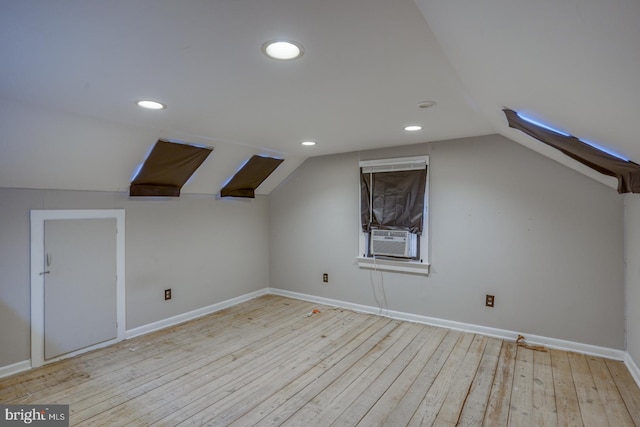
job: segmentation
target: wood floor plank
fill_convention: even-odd
[[[495,338],[489,338],[485,347],[480,364],[477,371],[470,391],[459,416],[458,425],[465,427],[474,427],[481,426],[483,422],[498,364],[500,352],[502,347],[502,341]]]
[[[227,384],[232,386],[233,395],[238,393],[242,396],[243,391],[252,391],[261,386],[269,389],[269,393],[275,392],[277,388],[272,385],[271,378],[276,378],[277,382],[287,378],[287,374],[293,367],[294,373],[302,372],[309,369],[320,361],[317,354],[323,354],[325,345],[323,342],[316,342],[316,337],[326,334],[332,338],[339,339],[341,328],[336,328],[336,323],[326,325],[314,335],[298,340],[295,344],[289,343],[288,346],[294,345],[295,351],[286,351],[272,352],[262,363],[258,363],[254,360],[240,370],[236,370],[232,373],[232,381]],[[196,425],[218,415],[221,412],[228,411],[229,401],[235,397],[229,393],[208,386],[197,392],[197,396],[184,396],[192,402],[161,421],[161,424],[172,423],[178,418],[186,418],[187,410],[189,415],[188,421]],[[356,314],[350,312],[348,315],[360,320]]]
[[[545,353],[519,348],[512,342],[324,306],[270,294],[185,323],[0,380],[0,403],[23,403],[70,404],[70,425],[95,426],[260,426],[387,426],[427,425],[494,426],[519,425],[544,426],[640,426],[640,390],[623,362],[556,350]],[[306,316],[316,307],[321,313]]]
[[[184,340],[171,340],[172,344],[160,353],[147,354],[146,358],[142,360],[132,358],[129,354],[125,353],[120,368],[101,375],[99,370],[92,374],[91,381],[86,381],[73,385],[55,393],[50,389],[44,391],[48,396],[50,401],[74,404],[74,410],[78,411],[104,400],[113,393],[112,384],[116,384],[119,394],[124,391],[121,383],[125,380],[128,387],[133,388],[150,380],[170,373],[185,364],[192,363],[202,357],[197,350],[206,350],[201,343],[195,342],[187,338],[190,334],[199,333],[206,334],[210,346],[225,346],[229,342],[237,339],[239,332],[237,324],[249,322],[267,322],[284,314],[273,306],[271,310],[254,310],[244,313],[237,313],[228,317],[223,327],[215,333],[205,330],[195,331],[191,329],[186,329],[182,331],[186,336]],[[37,402],[40,397],[36,392],[29,400]]]
[[[570,352],[568,356],[579,405],[583,423],[586,427],[593,426],[608,426],[605,410],[600,400],[598,392],[585,355]]]
[[[205,363],[220,359],[221,363],[229,360],[243,353],[250,353],[252,349],[247,341],[251,334],[241,334],[245,327],[251,327],[253,321],[261,325],[274,321],[274,317],[270,316],[263,318],[255,316],[241,322],[237,321],[232,322],[230,328],[237,336],[233,346],[219,346],[220,351],[212,351],[208,346],[216,345],[216,340],[207,335],[205,340],[206,344],[200,344],[199,351],[193,351],[189,348],[177,347],[174,357],[167,357],[172,363],[166,368],[170,371],[163,375],[137,379],[121,384],[115,393],[109,393],[101,399],[93,395],[89,400],[95,400],[92,406],[87,403],[88,398],[78,402],[72,406],[72,419],[83,420],[91,417],[101,412],[148,391],[175,378],[180,378],[187,373]],[[197,363],[189,359],[193,352],[202,359],[197,359]],[[147,360],[144,364],[154,364],[155,360]],[[181,363],[185,359],[190,360],[190,364]],[[217,324],[226,322],[215,322]]]
[[[413,416],[409,421],[408,426],[432,425],[435,420],[455,378],[455,373],[459,370],[462,363],[475,336],[469,333],[462,333],[430,388],[416,410]]]
[[[398,335],[396,339],[386,341],[382,352],[373,352],[371,357],[361,359],[354,369],[349,371],[335,381],[290,418],[281,425],[286,426],[295,426],[306,425],[310,423],[319,423],[321,419],[323,424],[331,424],[373,381],[402,351],[424,327],[416,324],[402,323],[391,335]]]
[[[622,427],[635,425],[620,394],[617,388],[609,370],[606,365],[604,359],[593,356],[587,356],[586,358],[596,386],[601,402],[604,407],[609,425]]]
[[[533,370],[534,366],[533,359],[533,355],[534,351],[521,346],[517,347],[517,349],[511,400],[511,406],[509,420],[509,425],[514,427],[523,426],[530,426],[534,425],[533,420]]]
[[[207,325],[207,321],[201,318],[142,336],[127,340],[105,348],[94,351],[72,358],[46,365],[35,370],[28,371],[16,376],[2,379],[3,386],[0,390],[0,402],[16,402],[29,395],[33,396],[38,390],[47,390],[50,386],[60,387],[60,385],[75,384],[90,377],[87,368],[91,368],[91,377],[99,376],[103,372],[108,372],[111,366],[121,360],[120,353],[124,350],[138,350],[129,354],[131,363],[145,358],[145,351],[156,353],[160,351],[159,347],[168,347],[173,345],[172,338],[168,338],[167,332],[178,332],[186,330],[196,330],[203,325]],[[279,301],[270,296],[264,296],[247,302],[247,307],[255,307],[260,310],[271,301]],[[244,305],[231,307],[214,314],[225,314],[245,310]],[[101,360],[99,364],[92,363],[97,359]],[[96,365],[100,365],[100,369],[96,371]],[[154,341],[153,345],[149,344],[150,340]]]
[[[239,333],[233,345],[217,346],[217,350],[212,350],[207,346],[216,346],[215,340],[207,340],[205,345],[200,344],[198,355],[199,359],[188,364],[182,363],[182,360],[190,355],[184,348],[176,347],[177,354],[173,364],[168,367],[170,371],[163,375],[131,381],[120,384],[116,390],[104,395],[93,396],[78,402],[72,406],[71,419],[79,421],[86,420],[112,408],[117,406],[177,379],[182,379],[197,368],[214,363],[221,367],[232,362],[243,355],[249,355],[264,343],[270,341],[270,337],[266,337],[259,330],[251,333],[245,332],[245,328],[250,328],[255,325],[265,326],[270,324],[273,329],[273,336],[277,336],[287,333],[287,328],[297,323],[296,319],[277,311],[273,316],[258,317],[254,312],[247,320],[229,319],[232,325],[228,328],[224,328],[224,321],[221,330],[230,329],[235,333]],[[280,319],[289,319],[282,322],[281,329],[273,323]],[[145,362],[153,364],[155,360],[149,360]],[[297,307],[299,311],[307,306]],[[251,341],[253,336],[258,341]]]
[[[394,384],[420,351],[426,348],[433,348],[434,350],[441,339],[433,339],[437,331],[431,327],[424,327],[417,336],[394,358],[365,390],[349,405],[344,410],[331,425],[336,427],[341,426],[350,427],[359,423],[363,418],[390,388]],[[399,393],[401,388],[406,392],[406,386],[399,385],[398,389],[389,390],[394,394]],[[369,424],[365,423],[363,425],[381,424],[377,422],[370,421]],[[435,344],[427,345],[430,341],[436,341]],[[331,421],[323,416],[322,420]],[[439,333],[440,336],[444,337],[444,333]],[[389,408],[389,403],[383,403]]]
[[[431,335],[408,365],[377,401],[373,405],[366,415],[357,423],[360,426],[382,425],[390,414],[402,400],[410,390],[411,386],[415,380],[441,344],[447,334],[447,330],[441,328],[437,328],[432,331]]]
[[[434,424],[441,426],[457,426],[459,417],[470,390],[482,357],[487,341],[487,337],[476,335],[473,340],[466,355],[460,367],[456,373],[454,379],[441,408],[437,415]]]
[[[567,352],[551,349],[550,352],[554,385],[558,425],[572,427],[582,427],[583,423],[575,387],[568,358]]]
[[[300,346],[317,337],[316,333],[308,337],[306,333],[319,326],[324,326],[328,330],[341,321],[349,313],[343,313],[327,319],[326,322],[318,321],[319,317],[305,321],[304,317],[292,316],[293,320],[298,319],[299,327],[284,327],[278,336],[258,348],[245,352],[240,356],[230,353],[222,360],[215,361],[171,381],[145,388],[145,393],[138,393],[123,402],[118,396],[118,405],[87,420],[87,425],[104,425],[105,420],[115,418],[127,425],[140,418],[148,422],[155,422],[179,410],[184,411],[200,403],[211,392],[218,392],[218,397],[233,393],[236,387],[241,386],[248,376],[269,363],[280,354],[288,352],[287,345],[296,336],[304,337],[299,340]]]
[[[626,407],[636,426],[640,426],[640,387],[635,382],[623,362],[611,360],[604,360],[610,372],[620,394]]]
[[[266,400],[283,386],[291,383],[330,358],[343,354],[341,351],[345,345],[355,339],[375,321],[369,317],[359,316],[358,320],[363,320],[358,324],[353,324],[349,328],[339,329],[333,335],[327,335],[323,342],[311,343],[293,357],[283,354],[283,360],[273,369],[234,393],[215,403],[215,407],[211,406],[207,409],[185,420],[186,424],[191,423],[212,426],[226,426],[260,403],[262,399]]]
[[[42,367],[34,372],[45,372],[34,378],[31,374],[35,371],[29,371],[22,386],[29,389],[28,395],[15,395],[13,401],[5,395],[0,401],[15,403],[24,403],[37,402],[41,400],[40,391],[48,396],[53,386],[57,391],[62,391],[101,377],[119,369],[127,368],[171,350],[180,344],[180,338],[177,339],[167,333],[182,334],[200,333],[210,324],[203,318],[173,326],[162,331],[155,332],[118,343],[112,346],[58,362]],[[260,298],[260,301],[253,300],[248,302],[246,306],[235,306],[211,315],[212,319],[218,316],[238,315],[248,310],[263,310],[271,305],[270,301],[276,301],[268,296]],[[100,364],[93,363],[96,357],[100,359]],[[19,394],[21,390],[17,389],[14,393]],[[128,357],[122,357],[123,352]]]
[[[287,385],[234,422],[230,424],[236,426],[276,424],[287,419],[301,408],[310,400],[343,374],[359,360],[367,354],[394,329],[398,327],[399,322],[380,319],[366,329],[358,338],[347,343],[344,356],[337,354],[335,359],[328,358],[295,381]]]
[[[546,427],[544,426],[554,427],[558,425],[557,411],[556,408],[555,393],[553,385],[553,373],[551,363],[551,357],[549,351],[534,351],[533,356],[534,365],[533,366],[533,425],[540,427]]]
[[[513,342],[503,342],[495,378],[492,386],[489,400],[483,423],[483,426],[490,427],[499,427],[508,425],[510,406],[515,370],[515,359],[517,351],[517,345]]]
[[[433,355],[427,362],[418,376],[411,385],[400,402],[391,411],[387,417],[381,425],[388,427],[402,426],[407,425],[428,392],[444,366],[462,334],[456,331],[449,331],[436,350]]]

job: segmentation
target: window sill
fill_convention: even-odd
[[[376,259],[364,257],[357,257],[356,260],[359,267],[365,269],[396,272],[428,276],[430,272],[430,264],[413,261],[400,261],[385,259]]]

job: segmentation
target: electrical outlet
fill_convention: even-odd
[[[486,296],[485,305],[488,307],[494,307],[495,299],[495,297],[496,296],[487,294]]]
[[[165,289],[164,294],[164,299],[166,300],[170,300],[172,297],[172,290],[170,289]]]
[[[329,279],[328,278],[328,273],[324,273],[322,277],[322,279],[324,283],[328,283]]]

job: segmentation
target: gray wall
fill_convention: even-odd
[[[272,287],[394,310],[619,349],[625,347],[624,326],[625,289],[623,260],[624,240],[623,199],[615,191],[498,135],[492,135],[393,149],[310,158],[270,195],[270,282]],[[358,161],[372,158],[397,157],[429,153],[430,157],[430,218],[432,275],[427,277],[388,272],[382,273],[359,269],[354,263],[358,250]],[[484,308],[484,297],[487,293],[496,295],[496,308]],[[322,272],[329,273],[330,283],[322,284]]]
[[[625,195],[625,242],[626,276],[627,340],[627,351],[633,359],[636,365],[640,366],[640,194]]]
[[[325,297],[401,311],[621,349],[624,345],[625,286],[623,260],[623,200],[627,200],[626,218],[628,349],[637,364],[640,360],[640,266],[640,219],[640,199],[636,196],[620,197],[615,191],[498,135],[309,159],[269,197],[251,201],[217,200],[209,196],[184,195],[178,200],[129,200],[125,193],[39,190],[0,189],[0,367],[29,359],[29,209],[126,209],[126,245],[127,329],[133,328],[270,286]],[[415,155],[430,153],[431,252],[432,276],[426,277],[361,270],[354,263],[358,250],[358,160]],[[496,308],[489,309],[483,306],[485,293],[496,294]],[[173,288],[174,300],[163,302],[162,289]],[[323,272],[329,273],[329,285],[321,282]]]
[[[184,195],[175,200],[130,200],[125,193],[41,190],[0,189],[0,326],[0,367],[30,359],[29,210],[34,209],[126,209],[126,282],[127,330],[268,287],[268,205],[266,197],[259,197],[252,201],[216,200],[211,196]],[[164,288],[172,288],[174,299],[164,302],[163,293]]]

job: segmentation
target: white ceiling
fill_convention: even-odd
[[[507,126],[501,108],[508,107],[580,138],[607,148],[640,164],[640,140],[635,124],[640,115],[640,0],[415,0],[469,95],[497,132],[593,177],[616,187],[616,181],[592,171],[552,149]]]
[[[118,191],[127,190],[132,173],[158,137],[211,145],[215,150],[182,192],[214,194],[250,154],[268,154],[285,158],[285,162],[257,193],[267,194],[308,156],[312,156],[494,133],[500,133],[577,169],[582,167],[507,127],[501,107],[516,109],[640,161],[634,121],[640,117],[636,101],[640,94],[640,4],[639,0],[275,0],[0,0],[0,187],[55,188]],[[266,40],[289,38],[303,44],[306,53],[297,61],[274,61],[262,55],[261,46]],[[153,112],[139,109],[133,102],[146,97],[168,104],[167,110]],[[401,128],[414,122],[425,126],[423,131],[411,134]],[[422,110],[416,104],[428,100],[437,101],[437,107]],[[317,140],[316,147],[301,147],[301,140]]]

